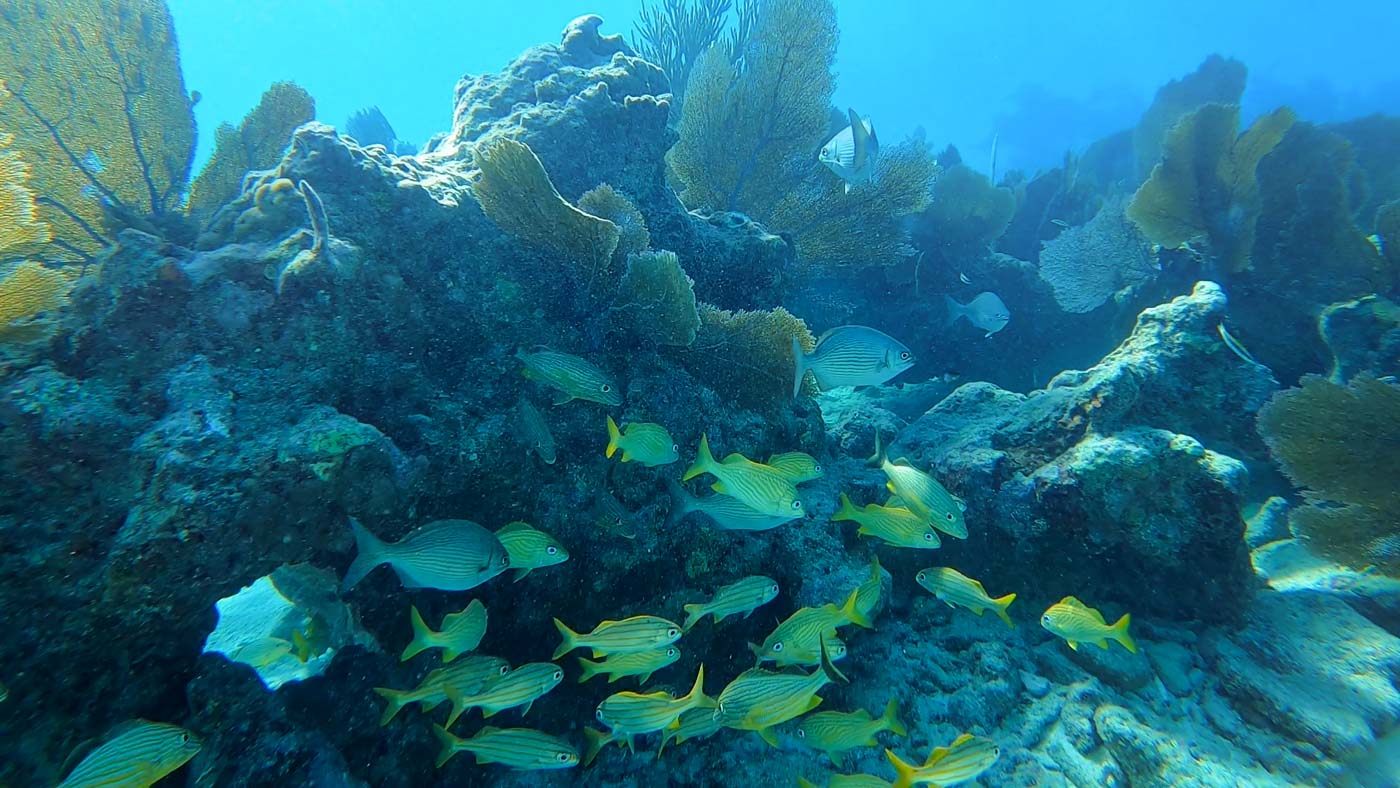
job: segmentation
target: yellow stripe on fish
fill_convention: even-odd
[[[697,512],[706,515],[720,530],[762,531],[770,529],[800,518],[801,514],[772,515],[763,513],[728,495],[715,494],[702,498],[693,496],[672,480],[668,479],[667,484],[672,500],[667,523],[669,529],[690,513]]]
[[[883,571],[879,561],[878,556],[872,555],[868,578],[856,588],[856,596],[855,609],[867,620],[872,622],[880,606],[883,583]]]
[[[1077,649],[1081,642],[1093,643],[1103,649],[1108,649],[1108,640],[1115,640],[1131,652],[1137,654],[1137,648],[1129,633],[1130,616],[1126,613],[1113,625],[1107,624],[1101,613],[1072,596],[1068,596],[1044,612],[1041,620],[1042,626],[1053,634],[1065,640],[1072,649]]]
[[[499,712],[522,705],[521,716],[527,714],[535,700],[553,690],[563,678],[563,670],[553,663],[527,663],[501,676],[488,680],[476,693],[464,694],[448,688],[447,695],[454,706],[445,726],[450,729],[459,716],[471,708],[481,708],[485,719]]]
[[[709,708],[696,708],[685,712],[679,717],[675,725],[663,730],[657,756],[661,756],[669,742],[674,742],[679,745],[689,740],[705,738],[719,731],[722,727],[715,719],[714,709]]]
[[[822,702],[815,694],[829,683],[845,682],[846,678],[832,663],[823,646],[820,656],[820,666],[810,674],[792,673],[775,673],[758,668],[753,668],[741,674],[723,690],[717,700],[715,718],[724,727],[757,732],[763,740],[773,746],[777,746],[777,738],[772,728],[812,710]]]
[[[524,374],[553,388],[558,392],[553,404],[563,404],[576,399],[587,400],[616,407],[622,403],[621,393],[614,379],[595,365],[577,356],[545,350],[527,352],[522,348],[517,351],[516,356],[524,366]]]
[[[553,465],[557,458],[555,441],[544,417],[535,406],[522,396],[517,403],[517,415],[520,421],[520,435],[529,450],[533,450],[545,464]]]
[[[825,788],[890,788],[891,784],[888,780],[877,776],[864,774],[832,774],[828,776]],[[798,782],[799,788],[819,788],[816,784],[799,777]]]
[[[465,751],[473,754],[478,764],[496,763],[522,770],[543,770],[569,768],[579,764],[579,755],[571,744],[555,736],[527,728],[500,729],[486,725],[472,737],[465,739],[456,736],[441,726],[433,725],[433,732],[444,746],[435,763],[439,769],[458,752]]]
[[[794,485],[782,473],[733,453],[722,463],[715,460],[709,448],[707,437],[702,435],[695,464],[683,475],[682,482],[704,473],[712,474],[719,480],[711,486],[715,491],[731,496],[760,513],[777,516],[787,515],[799,516],[804,513],[803,504]]]
[[[949,567],[931,567],[917,572],[916,582],[950,607],[959,606],[966,608],[980,617],[985,610],[993,610],[1010,628],[1015,626],[1006,610],[1016,597],[1014,593],[993,599],[985,590],[981,583]]]
[[[428,523],[416,529],[397,542],[387,544],[368,531],[353,518],[349,520],[355,538],[357,553],[341,584],[341,593],[347,592],[377,566],[387,563],[394,569],[405,587],[457,591],[469,590],[508,569],[509,557],[504,547],[492,533],[476,523],[465,520],[441,520]]]
[[[496,532],[496,536],[505,548],[510,558],[510,565],[514,572],[514,581],[518,582],[533,570],[559,564],[567,561],[570,555],[566,548],[549,534],[533,528],[527,523],[516,521],[507,524]]]
[[[559,619],[554,619],[555,626],[559,631],[562,639],[552,658],[557,659],[575,648],[590,648],[594,658],[609,655],[633,653],[657,649],[674,643],[682,634],[679,626],[673,622],[656,616],[635,616],[617,621],[603,621],[589,633],[579,633],[572,630]]]
[[[999,757],[1000,751],[995,742],[989,739],[964,733],[948,746],[935,748],[922,766],[915,766],[902,760],[892,750],[886,749],[886,755],[896,770],[897,778],[893,784],[894,788],[909,788],[916,785],[949,786],[974,779],[991,767]]]
[[[441,631],[435,632],[430,629],[415,606],[411,606],[411,621],[414,637],[402,653],[400,660],[405,661],[427,649],[436,648],[443,650],[442,658],[444,663],[451,662],[464,653],[474,650],[483,638],[487,628],[487,612],[480,600],[472,600],[464,610],[444,616]]]
[[[804,718],[797,724],[796,735],[806,745],[824,751],[838,768],[843,765],[843,752],[859,746],[877,746],[876,733],[887,731],[899,736],[907,736],[907,730],[898,717],[898,700],[893,698],[888,703],[881,718],[874,718],[864,709],[849,713],[843,712],[820,712]]]
[[[654,672],[675,663],[682,655],[678,647],[673,645],[655,650],[614,655],[601,662],[595,662],[579,657],[578,662],[583,672],[577,681],[582,684],[597,675],[609,675],[608,684],[613,683],[624,677],[639,676],[639,685],[647,682]]]
[[[858,534],[864,536],[874,536],[893,546],[923,549],[934,549],[940,546],[941,540],[936,529],[930,525],[928,519],[905,508],[868,504],[862,509],[857,509],[843,492],[840,497],[840,509],[830,518],[834,521],[853,521],[859,523]]]
[[[757,608],[773,600],[779,594],[779,587],[776,581],[768,577],[755,575],[743,578],[733,583],[719,588],[711,599],[704,603],[693,603],[682,606],[687,617],[681,629],[686,632],[707,615],[712,615],[715,625],[728,616],[742,613],[745,619]]]
[[[605,452],[605,457],[612,458],[617,451],[622,450],[621,461],[626,462],[636,461],[649,467],[669,464],[680,459],[678,446],[664,427],[653,423],[630,423],[622,431],[610,415],[606,422],[609,439]]]
[[[892,463],[886,458],[882,458],[881,467],[888,479],[887,487],[911,511],[939,530],[955,538],[964,539],[968,536],[963,512],[964,503],[947,491],[933,476],[910,465],[902,459]]]
[[[821,478],[824,474],[823,468],[811,455],[801,452],[788,452],[771,456],[764,464],[784,475],[794,484],[799,484]]]
[[[422,711],[427,712],[449,699],[449,692],[461,696],[477,693],[490,679],[505,675],[511,670],[507,661],[499,657],[480,655],[469,655],[444,667],[433,670],[413,690],[402,690],[380,687],[372,689],[387,701],[380,722],[381,726],[387,725],[401,709],[412,703],[419,703]]]
[[[829,635],[833,636],[838,628],[853,623],[866,628],[871,628],[871,622],[856,608],[860,589],[854,589],[840,608],[830,603],[817,607],[803,607],[779,624],[760,646],[749,645],[760,661],[771,660],[781,665],[798,664],[811,664],[811,655],[819,650],[819,638]]]
[[[141,720],[132,720],[115,728],[107,740],[83,758],[57,788],[146,788],[182,766],[199,752],[202,742],[197,736],[178,726]]]
[[[662,730],[674,724],[684,712],[698,708],[714,708],[715,701],[703,693],[704,668],[700,665],[692,689],[684,696],[677,698],[666,692],[658,692],[643,694],[632,692],[616,693],[601,701],[594,715],[614,733],[625,736],[630,750],[633,748],[632,736]]]

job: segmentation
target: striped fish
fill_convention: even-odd
[[[820,644],[815,637],[783,643],[775,651],[765,652],[758,646],[749,643],[748,648],[758,659],[759,664],[765,661],[773,661],[777,667],[800,666],[815,666],[820,664],[820,651],[824,646],[831,661],[837,662],[845,658],[848,653],[847,646],[837,635],[835,630],[829,630],[821,634]]]
[[[795,336],[792,341],[795,364],[793,396],[798,396],[805,373],[810,370],[814,375],[819,388],[825,390],[841,386],[862,386],[883,384],[911,367],[915,361],[913,354],[906,346],[884,333],[870,327],[849,325],[830,329],[820,337],[814,350],[809,354],[803,352],[801,345]]]
[[[931,475],[915,468],[902,459],[892,463],[886,458],[880,458],[881,467],[887,477],[887,489],[900,499],[900,503],[942,532],[959,539],[967,539],[967,529],[963,513],[965,506],[962,500],[952,495]]]
[[[426,713],[440,704],[449,700],[449,693],[461,696],[477,693],[489,680],[510,673],[510,666],[506,660],[498,657],[482,655],[469,655],[446,666],[431,671],[414,690],[402,690],[380,687],[373,688],[374,692],[386,700],[386,706],[380,720],[381,726],[387,725],[401,709],[412,703],[419,703],[422,711]]]
[[[534,569],[560,564],[566,561],[571,556],[564,546],[547,533],[533,528],[529,524],[519,521],[508,523],[496,532],[496,536],[504,546],[510,558],[510,565],[514,572],[514,579],[517,583]]]
[[[916,582],[950,607],[961,606],[980,616],[987,610],[993,610],[1010,628],[1015,626],[1006,610],[1016,597],[1014,593],[997,598],[991,598],[980,582],[948,567],[931,567],[917,572]]]
[[[771,456],[764,464],[784,475],[794,484],[799,484],[821,478],[824,474],[824,470],[814,457],[803,452],[788,452]]]
[[[558,737],[535,730],[523,728],[500,729],[487,725],[467,740],[457,737],[441,726],[434,725],[432,730],[444,747],[435,761],[439,769],[458,752],[465,751],[473,754],[478,764],[496,763],[522,770],[540,770],[569,768],[579,764],[579,755],[572,745]]]
[[[778,746],[776,735],[771,728],[813,710],[822,700],[815,694],[828,684],[848,681],[833,665],[824,647],[820,655],[820,666],[810,674],[792,673],[776,673],[758,668],[753,668],[741,674],[724,689],[718,698],[715,719],[724,727],[757,732],[763,740],[773,746]]]
[[[589,766],[597,756],[607,745],[615,743],[621,745],[625,740],[626,736],[612,731],[604,732],[585,726],[583,733],[588,744],[582,762],[584,767]]]
[[[468,590],[504,572],[509,567],[509,557],[504,547],[492,533],[476,523],[465,520],[441,520],[428,523],[394,543],[382,542],[353,518],[349,520],[356,539],[357,553],[341,584],[341,593],[347,592],[377,566],[388,562],[406,588],[430,588],[448,591]]]
[[[745,619],[757,608],[773,600],[779,594],[779,587],[776,581],[768,577],[755,575],[746,577],[728,585],[720,587],[708,602],[687,604],[682,607],[687,616],[681,630],[687,631],[707,615],[712,615],[716,625],[727,616],[742,613]]]
[[[854,623],[870,629],[871,624],[857,608],[859,588],[853,590],[841,608],[829,603],[818,607],[805,607],[795,612],[775,628],[760,646],[749,646],[761,662],[771,660],[781,665],[796,664],[812,664],[811,655],[819,650],[819,638],[835,635],[837,628]]]
[[[646,615],[630,617],[619,621],[610,620],[603,621],[589,633],[577,633],[555,617],[554,623],[562,639],[552,658],[557,659],[575,648],[590,648],[595,659],[601,656],[634,653],[660,648],[674,643],[682,633],[678,625],[660,617]]]
[[[651,467],[669,464],[679,459],[679,448],[667,430],[659,424],[634,422],[626,425],[625,429],[620,429],[612,417],[608,415],[606,423],[609,441],[605,449],[605,456],[611,459],[618,450],[622,451],[621,462],[637,461],[646,466]]]
[[[614,733],[624,736],[630,750],[634,749],[632,736],[662,730],[674,724],[684,712],[698,708],[714,708],[715,701],[703,693],[704,668],[701,664],[690,692],[678,699],[665,691],[644,694],[633,692],[620,692],[609,696],[598,705],[594,716]]]
[[[622,405],[621,393],[615,381],[606,373],[596,366],[577,356],[545,350],[527,352],[522,348],[517,351],[516,356],[523,364],[525,376],[538,381],[558,391],[553,404],[559,405],[577,399],[587,400],[610,406]]]
[[[876,734],[884,730],[899,736],[907,736],[907,730],[898,717],[898,700],[893,698],[888,702],[882,717],[876,718],[863,709],[852,712],[820,712],[803,718],[796,727],[796,735],[806,745],[825,752],[834,765],[842,768],[844,751],[862,746],[877,746]]]
[[[760,512],[731,496],[718,494],[700,498],[692,495],[669,478],[666,484],[673,500],[668,515],[667,527],[672,527],[688,515],[695,512],[703,514],[720,530],[753,531],[768,530],[800,518],[800,514],[771,515]]]
[[[661,649],[612,656],[601,662],[595,662],[579,657],[578,662],[583,672],[577,681],[582,684],[597,675],[609,675],[608,684],[613,683],[624,677],[639,676],[638,685],[645,684],[651,677],[654,672],[675,663],[680,657],[681,653],[678,647],[672,645]]]
[[[1108,649],[1108,640],[1116,640],[1131,653],[1137,653],[1137,648],[1129,633],[1130,615],[1125,613],[1112,625],[1107,624],[1101,612],[1072,596],[1068,596],[1045,611],[1041,620],[1042,626],[1051,633],[1066,640],[1071,649],[1077,650],[1079,644],[1085,642],[1092,643],[1103,649]]]
[[[595,495],[594,508],[594,523],[607,532],[625,539],[632,540],[636,538],[636,519],[633,513],[628,511],[618,499],[605,489],[599,487]]]
[[[409,659],[427,649],[436,648],[443,650],[442,658],[444,663],[452,662],[459,656],[476,648],[484,636],[487,626],[487,612],[480,600],[472,600],[464,610],[444,616],[441,631],[435,632],[430,629],[415,606],[411,606],[411,621],[414,637],[401,655],[401,662]]]
[[[557,461],[556,445],[545,418],[536,407],[522,396],[517,403],[517,415],[520,420],[520,435],[529,450],[533,450],[544,463],[551,465]]]
[[[993,740],[964,733],[946,747],[936,747],[922,766],[915,766],[902,760],[892,750],[886,749],[886,755],[896,770],[897,778],[893,784],[894,788],[906,788],[918,784],[941,786],[950,786],[974,779],[991,767],[999,757],[1000,749]]]
[[[804,515],[803,504],[794,485],[782,473],[761,464],[753,462],[736,453],[729,455],[722,463],[715,460],[710,450],[707,437],[702,435],[696,461],[682,477],[682,482],[707,472],[719,480],[711,486],[715,491],[732,497],[760,513],[772,516],[790,515],[795,517]]]
[[[856,589],[856,609],[866,619],[872,621],[880,606],[883,581],[883,571],[877,556],[872,555],[869,574],[866,581],[862,582]]]
[[[454,706],[446,724],[447,729],[451,727],[461,714],[472,708],[482,708],[484,718],[488,718],[501,711],[523,705],[521,712],[522,717],[528,713],[534,701],[554,689],[563,678],[563,671],[555,663],[527,663],[503,675],[490,679],[476,692],[464,695],[451,687],[446,687],[446,694]]]
[[[146,788],[182,766],[199,752],[202,742],[197,736],[175,725],[134,719],[115,728],[107,740],[83,758],[58,788]]]
[[[692,739],[706,738],[719,731],[722,727],[715,719],[714,711],[709,708],[697,708],[685,712],[679,717],[675,725],[662,731],[661,741],[657,755],[660,757],[668,743],[673,741],[678,745]]]
[[[852,186],[867,182],[874,173],[879,151],[879,145],[871,121],[860,117],[854,109],[848,109],[849,125],[837,133],[823,146],[818,155],[819,162],[826,166],[844,181],[844,192],[849,193]]]
[[[864,774],[830,774],[825,788],[890,788],[891,784],[888,780],[877,776]],[[798,788],[818,788],[817,785],[801,777],[797,777]]]
[[[840,496],[841,507],[831,518],[832,521],[853,521],[859,523],[858,534],[864,536],[874,536],[893,546],[924,549],[936,549],[942,544],[937,530],[929,524],[929,520],[904,507],[869,504],[862,508],[856,508],[845,493]]]

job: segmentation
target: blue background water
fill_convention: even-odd
[[[993,133],[999,134],[999,169],[1041,166],[1112,131],[1133,125],[1158,85],[1190,71],[1211,52],[1236,57],[1251,68],[1245,111],[1250,114],[1286,103],[1315,123],[1400,107],[1400,65],[1378,31],[1400,30],[1400,2],[1321,3],[1304,0],[1229,2],[1198,0],[1129,4],[1099,0],[1043,4],[1016,0],[888,0],[879,3],[839,0],[840,43],[836,102],[875,117],[882,137],[895,141],[923,125],[933,145],[956,144],[972,162],[987,162]],[[569,18],[588,11],[605,17],[605,32],[631,32],[638,0],[530,0],[506,3],[423,0],[409,7],[385,0],[298,0],[295,13],[284,0],[248,0],[235,4],[171,0],[188,88],[199,91],[200,163],[212,152],[213,129],[223,121],[237,123],[272,81],[294,79],[316,97],[319,119],[337,126],[358,107],[379,104],[402,139],[418,143],[449,126],[452,89],[461,74],[496,71],[531,43],[554,40]]]

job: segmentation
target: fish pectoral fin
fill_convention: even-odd
[[[1067,640],[1066,642],[1072,650],[1078,650],[1079,645],[1077,641],[1071,640]]]
[[[1108,649],[1108,643],[1106,639],[1101,638],[1093,642],[1100,648],[1106,650]]]
[[[774,748],[779,748],[779,742],[776,734],[771,727],[766,727],[756,731],[760,738]]]
[[[552,401],[553,405],[561,405],[571,401],[576,398],[567,392],[559,391],[555,395]]]
[[[721,481],[717,481],[711,486],[712,490],[718,493],[724,494],[728,494],[728,489],[726,485]]]
[[[606,652],[605,652],[594,647],[591,651],[593,659],[598,659],[602,658],[606,656]]]
[[[515,571],[514,580],[513,582],[518,582],[525,577],[531,572],[531,568],[522,568]]]
[[[827,753],[828,758],[835,767],[839,769],[844,769],[844,756],[842,752],[837,750],[829,750]]]
[[[526,702],[521,708],[521,714],[522,718],[529,713],[533,703],[533,700]]]

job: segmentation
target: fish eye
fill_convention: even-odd
[[[932,541],[934,537],[933,532],[926,532],[924,535],[924,541]]]
[[[607,393],[611,392],[612,388],[610,384],[603,383],[600,387],[600,391],[603,393]]]
[[[803,506],[801,500],[794,500],[792,503],[792,508],[794,511],[801,510]]]
[[[547,555],[553,555],[557,554],[558,550],[556,547],[551,545],[546,548]]]
[[[678,454],[679,449],[678,444],[673,443],[671,448],[673,452],[677,452]]]
[[[499,670],[499,675],[505,675],[509,672],[510,668],[508,665],[502,665]]]
[[[946,516],[947,521],[951,522],[955,520],[953,513],[949,512]]]
[[[779,586],[775,583],[769,586],[769,591],[775,594],[779,592]]]
[[[679,630],[673,627],[667,630],[667,637],[678,637],[680,634]]]
[[[783,642],[775,643],[772,649],[774,653],[780,653],[783,649]]]
[[[556,680],[561,680],[563,676],[562,671],[556,670],[553,674],[553,678]]]
[[[921,581],[926,580],[926,572],[920,571],[916,576],[916,580]]]
[[[805,732],[804,730],[799,728],[796,732],[797,736],[800,738],[805,738]]]
[[[900,356],[901,360],[908,360],[911,358],[911,354],[907,351],[901,351]]]
[[[816,464],[815,466],[814,464],[814,471],[818,473],[822,473],[823,469],[821,465],[820,464]]]
[[[560,763],[566,763],[570,762],[571,758],[574,757],[567,753],[558,753],[556,757]]]
[[[677,650],[673,647],[667,649],[666,656],[676,656]]]
[[[190,737],[188,733],[182,733],[180,737],[180,743],[184,744],[189,742]]]
[[[603,718],[603,712],[601,708],[595,712],[595,717],[600,720],[604,719]]]
[[[1042,624],[1048,625],[1051,621],[1051,616],[1047,614],[1042,617]]]

